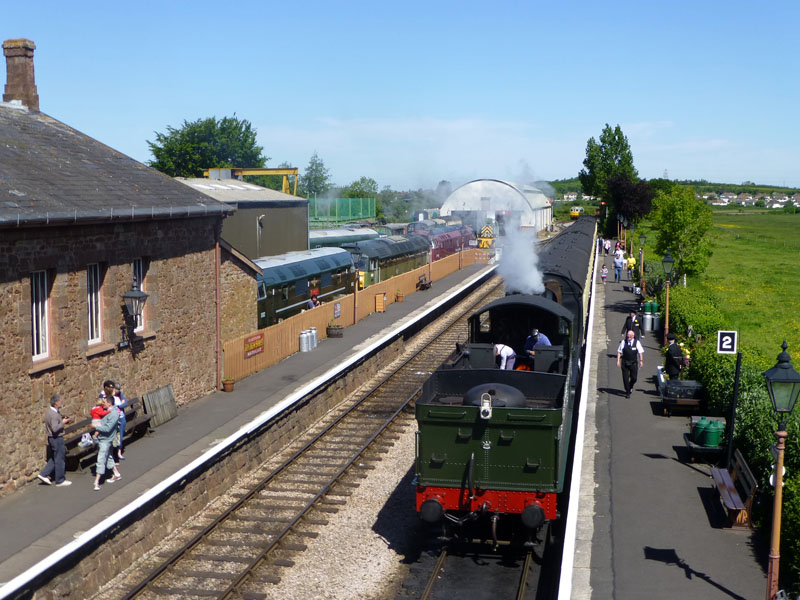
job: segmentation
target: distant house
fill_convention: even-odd
[[[577,200],[578,194],[575,192],[566,192],[563,196],[563,201],[568,202],[574,202]]]
[[[740,193],[737,197],[736,202],[743,206],[747,206],[753,204],[753,199],[751,194],[747,193]]]
[[[773,201],[776,202],[783,204],[789,200],[789,197],[784,193],[778,193],[773,195]]]

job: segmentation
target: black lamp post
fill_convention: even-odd
[[[141,291],[136,277],[134,277],[132,283],[131,289],[122,295],[128,313],[136,323],[141,318],[144,306],[149,295]],[[128,346],[129,342],[126,338],[125,332],[126,326],[122,324],[122,340],[119,345],[120,349]]]
[[[645,297],[646,295],[646,286],[644,276],[644,272],[643,253],[644,247],[646,240],[646,234],[639,234],[640,250],[640,256],[639,260],[640,270],[640,280],[642,292],[642,296]]]
[[[666,337],[669,332],[669,301],[670,279],[674,266],[674,260],[668,250],[666,254],[662,260],[662,264],[666,278],[666,297],[665,318],[664,337],[663,344],[666,346],[668,342]]]
[[[767,588],[767,600],[773,600],[777,597],[778,588],[780,551],[780,539],[784,454],[787,433],[786,421],[791,414],[800,394],[800,374],[792,367],[790,355],[786,351],[788,346],[785,340],[782,345],[782,351],[777,358],[778,362],[774,367],[763,373],[767,386],[767,390],[775,412],[779,420],[779,429],[776,433],[778,454],[775,477],[775,490]]]

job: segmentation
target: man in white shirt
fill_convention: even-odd
[[[628,330],[625,339],[620,342],[617,353],[617,366],[622,368],[621,369],[626,398],[630,398],[631,392],[638,377],[638,370],[639,366],[643,366],[643,355],[644,351],[633,330]]]
[[[515,351],[510,347],[504,344],[494,344],[494,352],[495,356],[500,356],[500,369],[509,370],[513,370],[515,365],[516,355]]]

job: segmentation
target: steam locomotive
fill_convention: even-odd
[[[511,294],[487,305],[469,318],[467,343],[458,346],[446,363],[427,380],[415,409],[418,426],[415,462],[416,508],[423,522],[443,524],[447,529],[486,519],[497,544],[498,524],[504,521],[515,536],[521,534],[530,542],[544,523],[558,519],[573,441],[573,415],[579,394],[580,374],[596,226],[596,220],[584,216],[537,251],[544,288],[535,294]],[[516,370],[499,370],[495,361],[495,343],[513,347],[519,360]],[[533,328],[545,333],[553,345],[535,348],[535,356],[527,358],[524,349],[526,338]]]

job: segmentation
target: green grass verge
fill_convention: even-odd
[[[766,358],[774,359],[780,351],[780,344],[786,339],[795,364],[800,366],[800,215],[747,213],[741,214],[715,211],[712,235],[714,252],[706,271],[696,283],[717,299],[717,307],[724,317],[725,327],[739,331],[740,341],[752,347]]]

